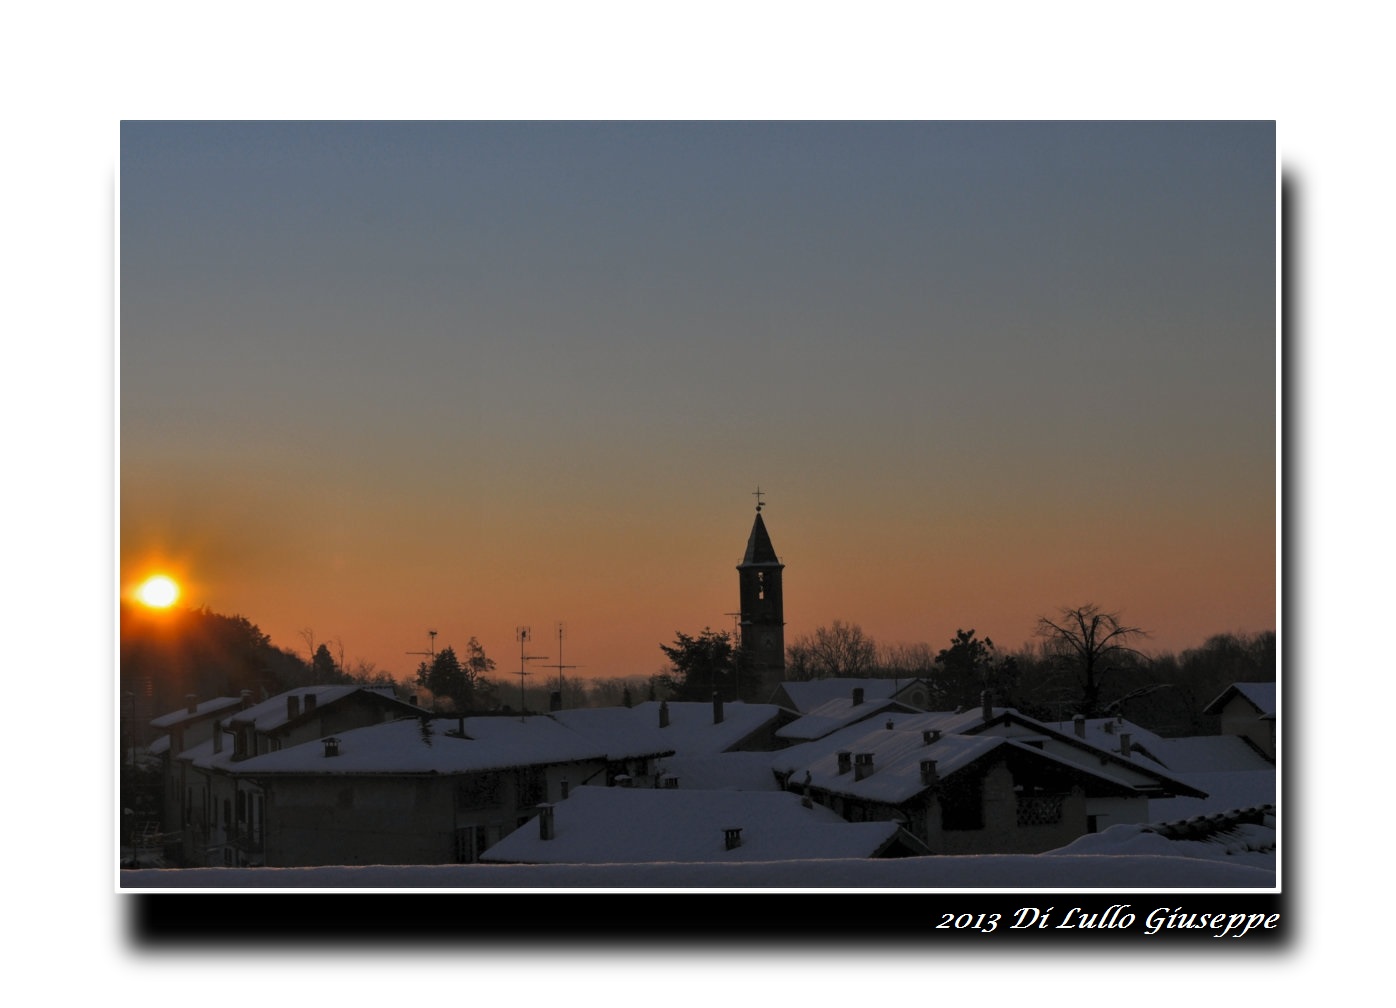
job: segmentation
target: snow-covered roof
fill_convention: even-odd
[[[605,747],[546,716],[512,717],[464,718],[465,736],[457,734],[458,718],[404,718],[336,733],[338,755],[326,757],[324,740],[318,740],[226,764],[243,774],[376,774],[459,773],[605,759],[610,755]],[[658,754],[658,749],[644,754],[626,752],[625,756]]]
[[[305,697],[314,696],[317,710],[357,692],[371,694],[400,703],[406,713],[412,706],[398,701],[393,686],[366,686],[357,684],[308,686],[291,689],[252,706],[228,718],[229,723],[245,725],[253,724],[258,732],[264,733],[275,730],[293,719],[289,716],[287,699],[292,696],[298,698],[299,717],[305,715]]]
[[[786,681],[779,685],[799,713],[810,713],[832,700],[840,698],[851,699],[854,688],[863,690],[864,702],[890,699],[899,689],[908,685],[912,680],[906,679],[859,678],[827,678],[803,681]]]
[[[1240,695],[1255,707],[1262,720],[1274,718],[1276,713],[1276,684],[1272,682],[1239,682],[1232,684],[1204,708],[1204,712],[1209,714],[1218,713],[1233,696]]]
[[[849,823],[830,810],[817,805],[805,808],[799,797],[791,793],[580,786],[567,799],[552,806],[553,839],[542,840],[537,819],[510,834],[481,855],[481,861],[514,863],[719,862],[787,860],[793,858],[853,858],[874,856],[895,836],[899,826],[893,822]],[[726,850],[725,830],[740,829],[740,845]]]
[[[709,755],[688,756],[678,755],[663,757],[660,766],[661,775],[677,777],[683,789],[774,791],[782,790],[772,770],[770,752],[747,752],[739,751]]]
[[[1243,738],[1235,735],[1214,735],[1174,738],[1161,738],[1151,744],[1155,755],[1169,770],[1180,776],[1202,772],[1274,771],[1274,764]]]
[[[1190,784],[1205,793],[1205,797],[1189,796],[1149,799],[1148,816],[1151,821],[1158,821],[1189,818],[1201,815],[1211,815],[1229,810],[1277,803],[1277,779],[1274,766],[1263,770],[1200,772],[1191,772],[1180,775]]]
[[[1133,750],[1139,750],[1165,767],[1171,765],[1159,758],[1158,750],[1166,740],[1155,733],[1123,718],[1116,716],[1112,717],[1084,719],[1081,726],[1084,734],[1078,735],[1076,721],[1045,721],[1041,723],[1063,735],[1075,736],[1100,749],[1117,752],[1120,748],[1122,736],[1129,735]]]
[[[1136,752],[1127,756],[1049,727],[1010,709],[994,708],[987,722],[981,710],[884,715],[848,727],[823,738],[771,754],[773,770],[791,776],[790,784],[798,786],[808,771],[812,786],[842,794],[895,804],[909,800],[928,787],[921,780],[921,760],[935,760],[938,777],[945,778],[1004,743],[1011,743],[1013,751],[1057,763],[1111,790],[1132,791],[1159,787],[1179,793],[1191,793],[1194,787],[1173,775],[1164,773],[1156,762]],[[859,780],[854,769],[839,774],[837,752],[848,752],[855,764],[859,753],[872,755],[873,772]],[[926,732],[940,732],[938,739],[927,743]]]
[[[242,701],[240,697],[217,697],[197,703],[193,711],[185,708],[165,714],[150,721],[152,727],[167,729],[191,720],[198,720],[241,705]]]
[[[910,712],[909,708],[891,699],[869,701],[865,699],[855,705],[851,696],[830,700],[801,717],[777,730],[777,737],[797,741],[806,741],[821,738],[843,727],[892,711]]]
[[[683,756],[710,755],[725,752],[782,716],[782,709],[775,705],[729,702],[722,704],[722,721],[715,724],[713,704],[705,702],[667,702],[668,727],[660,728],[660,702],[648,701],[631,707],[586,708],[554,712],[550,717],[603,745],[615,756],[628,749],[634,756],[666,750]]]

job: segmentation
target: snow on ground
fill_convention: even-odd
[[[1273,889],[1275,871],[1229,858],[1198,858],[1149,854],[1079,855],[1068,854],[951,856],[874,860],[870,859],[686,864],[382,866],[236,869],[232,868],[142,869],[121,872],[120,886],[123,890],[198,889],[602,889],[606,890],[723,889],[893,889],[1128,890],[1155,889]]]
[[[1170,840],[1141,826],[1121,825],[1081,838],[1060,850],[1036,855],[939,856],[893,859],[827,859],[769,862],[534,865],[363,866],[359,867],[138,869],[119,872],[120,890],[202,889],[600,889],[609,890],[698,889],[985,890],[1079,890],[1204,889],[1274,890],[1277,884],[1274,826],[1244,825],[1207,841]]]

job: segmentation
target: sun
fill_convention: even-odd
[[[179,587],[173,579],[164,575],[157,575],[149,578],[139,587],[136,594],[142,603],[153,608],[165,608],[173,604],[178,597],[180,592]]]

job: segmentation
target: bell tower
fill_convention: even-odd
[[[740,600],[740,644],[747,661],[747,668],[743,677],[760,684],[762,690],[774,689],[784,678],[785,662],[782,574],[784,565],[778,560],[762,517],[762,492],[758,489],[755,521],[751,530],[742,563],[738,565]]]

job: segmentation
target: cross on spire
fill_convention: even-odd
[[[756,511],[760,512],[763,506],[763,500],[762,502],[763,492],[757,486],[757,490],[751,494],[757,498]]]

